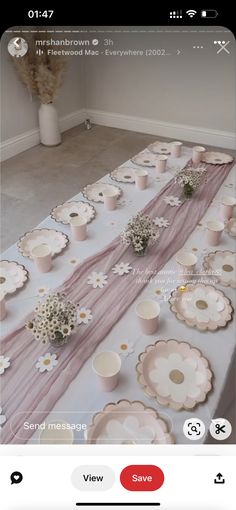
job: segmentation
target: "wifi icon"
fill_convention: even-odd
[[[186,13],[190,18],[194,17],[197,13],[197,11],[193,10],[190,10],[186,11]]]

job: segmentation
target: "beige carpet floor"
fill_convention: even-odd
[[[34,147],[4,162],[1,169],[1,251],[5,250],[19,238],[25,232],[37,226],[49,213],[52,208],[58,204],[69,199],[83,189],[84,186],[95,181],[134,155],[160,137],[113,128],[95,125],[87,132],[81,124],[63,134],[63,143],[59,146],[50,148],[40,145]]]

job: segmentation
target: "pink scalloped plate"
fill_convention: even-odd
[[[199,283],[197,284],[187,284],[179,287],[173,291],[169,300],[171,310],[179,320],[185,322],[186,325],[196,328],[201,331],[207,331],[205,330],[215,331],[226,326],[232,320],[234,311],[231,302],[221,290],[215,288],[214,286]]]
[[[0,263],[0,290],[3,295],[11,294],[15,292],[19,289],[23,287],[27,281],[29,277],[28,272],[24,266],[14,261],[2,260]]]
[[[104,444],[170,444],[174,443],[174,438],[169,432],[168,424],[164,419],[160,417],[156,410],[150,407],[145,406],[141,401],[135,401],[121,400],[116,403],[110,403],[106,405],[102,411],[94,415],[92,423],[87,430],[87,443]]]
[[[156,155],[151,152],[146,152],[138,154],[131,159],[131,161],[135,164],[139,166],[150,167],[155,167],[156,163]]]
[[[148,148],[152,153],[157,154],[169,155],[171,152],[171,144],[167,142],[161,142],[157,141],[152,144],[148,146]]]
[[[33,259],[32,252],[31,254],[33,248],[42,244],[47,244],[49,247],[53,256],[57,255],[63,251],[66,247],[69,242],[68,236],[62,232],[52,229],[35,229],[29,232],[28,232],[18,240],[17,246],[19,251],[23,256]]]
[[[198,404],[204,402],[208,394],[212,388],[212,379],[213,375],[211,371],[207,360],[198,349],[192,347],[187,343],[174,340],[163,341],[161,340],[151,345],[147,346],[144,352],[139,355],[139,362],[136,366],[139,382],[148,396],[156,399],[159,404],[163,406],[167,406],[178,411],[185,409],[187,410],[195,408]]]
[[[227,250],[223,251],[217,251],[209,253],[204,258],[203,263],[203,267],[214,279],[218,283],[223,286],[229,287],[236,288],[236,252]]]
[[[51,211],[50,215],[55,221],[66,225],[70,223],[71,218],[78,216],[82,216],[89,224],[94,218],[96,213],[94,207],[90,204],[86,202],[80,201],[69,201],[71,202],[66,202],[57,206]]]

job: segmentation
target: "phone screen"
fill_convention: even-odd
[[[231,510],[235,505],[233,494],[236,433],[235,337],[236,235],[235,154],[235,39],[225,9],[161,9],[160,24],[96,24],[81,23],[79,16],[54,10],[27,9],[3,28],[1,40],[1,203],[0,322],[1,334],[0,367],[0,437],[2,457],[0,468],[3,491],[3,510],[27,509],[114,508],[214,509]]]

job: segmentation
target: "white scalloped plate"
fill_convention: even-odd
[[[2,260],[0,263],[0,292],[4,295],[11,294],[15,292],[24,286],[28,279],[28,272],[23,265],[19,264],[14,261]]]
[[[32,261],[33,259],[31,252],[33,248],[42,244],[46,244],[50,248],[52,256],[59,254],[66,247],[69,242],[69,239],[67,235],[61,232],[51,229],[36,229],[24,234],[19,240],[17,244],[18,249],[20,253],[24,256],[30,258]]]
[[[203,264],[204,269],[211,274],[215,281],[224,286],[228,287],[236,288],[236,252],[225,250],[227,251],[219,251],[208,253],[208,255],[204,257]]]
[[[51,216],[54,220],[58,222],[66,225],[70,223],[70,218],[77,216],[81,216],[86,219],[87,223],[91,222],[94,218],[96,213],[94,208],[91,204],[81,201],[70,201],[57,206],[50,212]]]
[[[160,142],[158,141],[148,146],[148,148],[152,153],[157,154],[169,155],[171,152],[171,144],[166,142]]]
[[[92,184],[85,187],[83,191],[83,196],[89,200],[96,202],[104,202],[103,197],[103,192],[106,190],[110,190],[116,192],[117,197],[118,197],[122,194],[122,190],[117,186],[101,182],[97,182],[97,183]]]
[[[174,438],[169,432],[168,426],[165,420],[161,418],[155,409],[145,406],[141,401],[135,401],[121,400],[116,403],[108,403],[102,411],[94,415],[92,423],[86,432],[86,439],[88,443],[103,444],[169,444],[174,443]]]
[[[150,152],[149,153],[145,152],[146,153],[141,153],[133,157],[131,160],[133,163],[139,166],[148,167],[155,167],[156,163],[156,155]]]
[[[118,168],[111,172],[110,177],[114,180],[118,182],[125,183],[133,183],[135,182],[135,178],[134,169],[129,167],[118,167]]]
[[[145,393],[150,397],[155,398],[160,405],[168,406],[178,411],[184,409],[193,409],[198,404],[205,401],[208,393],[212,387],[211,383],[212,373],[209,369],[208,361],[204,358],[199,350],[191,347],[188,343],[171,340],[165,341],[159,340],[154,344],[147,346],[144,352],[139,355],[139,362],[136,366],[139,382],[144,388]]]
[[[225,153],[217,152],[210,152],[206,151],[202,156],[202,162],[204,162],[210,164],[216,164],[220,165],[229,163],[233,161],[233,157],[230,155]]]
[[[226,326],[232,320],[234,311],[231,302],[227,296],[220,290],[211,285],[207,285],[200,283],[195,284],[188,284],[179,287],[171,293],[171,296],[169,300],[171,310],[179,320],[185,322],[188,326],[196,328],[201,331],[215,331]]]

